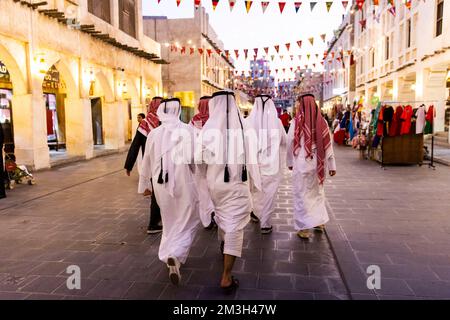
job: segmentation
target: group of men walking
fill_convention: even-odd
[[[315,228],[321,232],[329,218],[326,210],[323,184],[327,169],[332,177],[337,172],[328,128],[312,95],[300,96],[296,105],[296,116],[287,134],[270,95],[257,96],[249,118],[243,119],[232,92],[222,91],[200,100],[198,112],[189,125],[180,121],[181,109],[180,100],[155,98],[150,103],[147,116],[141,122],[130,149],[125,166],[128,176],[136,161],[142,158],[140,168],[139,193],[152,196],[149,233],[162,232],[159,254],[160,260],[168,265],[170,280],[176,285],[181,281],[180,266],[185,263],[200,223],[207,229],[217,226],[221,252],[223,256],[223,271],[219,285],[225,292],[233,292],[239,285],[239,281],[231,275],[236,258],[241,257],[244,237],[244,229],[251,220],[261,223],[261,234],[269,234],[274,231],[271,219],[274,212],[277,191],[286,166],[293,171],[294,222],[299,238],[308,239],[311,235],[310,230]]]

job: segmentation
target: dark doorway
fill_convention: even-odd
[[[103,145],[104,143],[103,135],[102,118],[102,103],[100,98],[92,98],[91,101],[92,126],[93,130],[93,141],[94,145]]]

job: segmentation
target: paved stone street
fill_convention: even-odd
[[[0,299],[311,299],[421,299],[450,298],[450,168],[438,165],[435,171],[426,166],[388,167],[383,170],[377,163],[358,159],[358,153],[351,149],[335,147],[339,176],[328,180],[326,186],[332,220],[327,228],[327,235],[317,235],[308,242],[299,241],[293,229],[289,177],[287,173],[278,196],[274,234],[267,236],[260,235],[256,225],[251,224],[246,228],[243,258],[238,260],[235,273],[242,283],[236,295],[224,296],[218,287],[222,261],[216,232],[200,229],[187,263],[182,269],[182,282],[178,289],[169,283],[166,267],[158,260],[157,255],[160,236],[148,236],[145,232],[148,220],[149,200],[137,195],[137,175],[127,178],[122,170],[124,154],[110,156],[38,173],[36,186],[19,186],[0,202]],[[66,286],[68,265],[80,265],[82,274],[82,290],[69,291]],[[367,290],[367,268],[372,264],[381,268],[381,290]]]
[[[268,236],[261,236],[256,225],[249,225],[246,231],[243,256],[236,264],[236,274],[242,285],[234,296],[224,296],[218,287],[222,263],[216,232],[200,230],[186,265],[182,269],[182,283],[178,289],[169,283],[166,266],[158,260],[157,255],[160,236],[149,236],[145,233],[148,220],[149,202],[137,194],[137,176],[127,178],[121,169],[125,155],[121,154],[79,163],[65,167],[36,174],[38,185],[33,187],[21,186],[10,192],[7,199],[0,202],[0,299],[296,299],[348,299],[347,290],[343,283],[327,238],[319,235],[306,244],[297,238],[292,226],[290,187],[286,178],[279,192],[275,220],[276,232]],[[68,291],[66,268],[71,265],[80,265],[82,276],[82,290]]]
[[[335,147],[338,163],[338,176],[327,185],[329,204],[335,217],[328,227],[328,233],[346,283],[353,299],[430,299],[443,298],[450,299],[450,167],[437,165],[436,170],[429,169],[428,165],[401,167],[386,167],[384,171],[377,163],[358,159],[358,153],[352,149]],[[366,285],[367,276],[366,272],[368,265],[378,265],[381,269],[381,290],[369,291]]]

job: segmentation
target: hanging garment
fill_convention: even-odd
[[[394,136],[398,136],[400,135],[401,125],[401,119],[403,111],[403,107],[401,106],[397,106],[389,131],[389,136],[394,137]]]
[[[224,254],[241,258],[242,250],[244,229],[250,220],[251,204],[250,188],[261,190],[261,181],[257,159],[257,150],[255,140],[251,140],[251,128],[248,122],[244,122],[236,103],[233,92],[222,91],[215,93],[209,103],[210,116],[202,130],[202,142],[203,158],[207,165],[206,176],[208,186],[215,209],[215,220],[218,226],[219,240],[224,241]]]
[[[386,108],[386,106],[382,106],[380,110],[378,118],[377,127],[376,135],[382,137],[384,134],[384,112]]]
[[[253,213],[261,220],[261,228],[268,228],[272,227],[271,219],[274,211],[277,191],[282,178],[282,171],[285,167],[286,151],[286,134],[285,129],[281,121],[278,117],[276,108],[274,103],[270,96],[264,95],[256,96],[254,106],[250,115],[246,120],[251,128],[254,128],[256,132],[258,149],[258,161],[261,177],[261,183],[262,190],[252,190]]]
[[[433,127],[435,114],[435,110],[434,106],[430,106],[427,112],[426,117],[426,125],[424,131],[425,134],[432,134],[433,132]]]
[[[159,259],[167,264],[168,257],[176,257],[180,263],[185,263],[200,222],[198,214],[198,195],[190,165],[193,161],[193,133],[191,128],[180,121],[181,108],[179,99],[162,100],[157,113],[162,125],[151,131],[148,135],[139,184],[148,189],[152,188],[161,210],[161,217],[164,226],[159,249]],[[177,157],[179,150],[183,151],[184,158]],[[151,178],[153,183],[149,183]]]
[[[295,229],[299,231],[308,229],[325,224],[329,221],[329,217],[325,204],[324,183],[327,170],[336,170],[334,154],[330,136],[325,120],[323,119],[312,95],[301,96],[295,120],[295,126],[292,126],[288,134],[288,139],[287,162],[288,167],[293,167],[293,177],[294,215]]]
[[[389,106],[387,106],[384,110],[383,115],[384,129],[383,136],[388,136],[390,127],[391,126],[394,115],[394,111],[393,107]]]
[[[375,136],[377,135],[378,123],[379,116],[381,111],[381,107],[382,107],[381,103],[378,103],[377,108],[375,109],[372,117],[370,126],[372,127],[372,135]]]
[[[405,106],[402,114],[401,121],[402,119],[401,126],[401,130],[400,134],[403,135],[407,135],[411,133],[411,121],[413,113],[413,111],[412,106],[408,105],[409,106]]]
[[[416,134],[421,134],[424,132],[425,122],[425,105],[421,105],[418,109],[416,113]]]
[[[204,164],[200,164],[196,167],[194,176],[199,196],[199,213],[202,224],[206,229],[211,223],[212,215],[214,212],[214,206],[211,198],[206,179],[206,168]],[[203,127],[209,118],[209,101],[212,97],[202,97],[200,100],[198,110],[198,114],[194,116],[191,122],[191,125],[193,128],[196,139],[201,135],[201,131]]]

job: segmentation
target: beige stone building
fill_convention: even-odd
[[[0,118],[6,137],[5,152],[14,152],[18,163],[37,169],[51,167],[53,156],[66,153],[68,157],[91,158],[100,150],[110,149],[115,150],[122,148],[132,136],[136,127],[136,114],[145,111],[145,99],[162,93],[160,45],[143,34],[141,0],[50,0],[46,2],[2,0],[0,6]]]
[[[161,58],[170,61],[170,65],[164,65],[162,70],[165,95],[177,97],[181,99],[183,107],[183,120],[187,121],[194,114],[197,103],[201,96],[210,95],[219,90],[234,88],[232,83],[234,68],[233,62],[226,57],[222,43],[209,23],[209,18],[203,7],[195,11],[193,18],[179,19],[168,19],[164,17],[144,17],[144,33],[162,44]],[[203,54],[199,54],[199,49],[203,50]],[[191,55],[191,48],[194,49]]]
[[[349,14],[355,14],[354,33],[354,48],[356,63],[356,97],[363,97],[367,106],[373,107],[378,100],[385,101],[404,102],[417,106],[423,101],[428,105],[433,104],[436,108],[437,114],[435,126],[436,133],[443,138],[443,142],[449,141],[450,135],[450,19],[450,1],[439,0],[423,1],[412,1],[410,10],[401,0],[395,0],[395,16],[388,10],[393,7],[386,2],[380,2],[380,6],[374,7],[371,2],[366,2],[361,10]],[[365,29],[359,21],[366,21]]]

